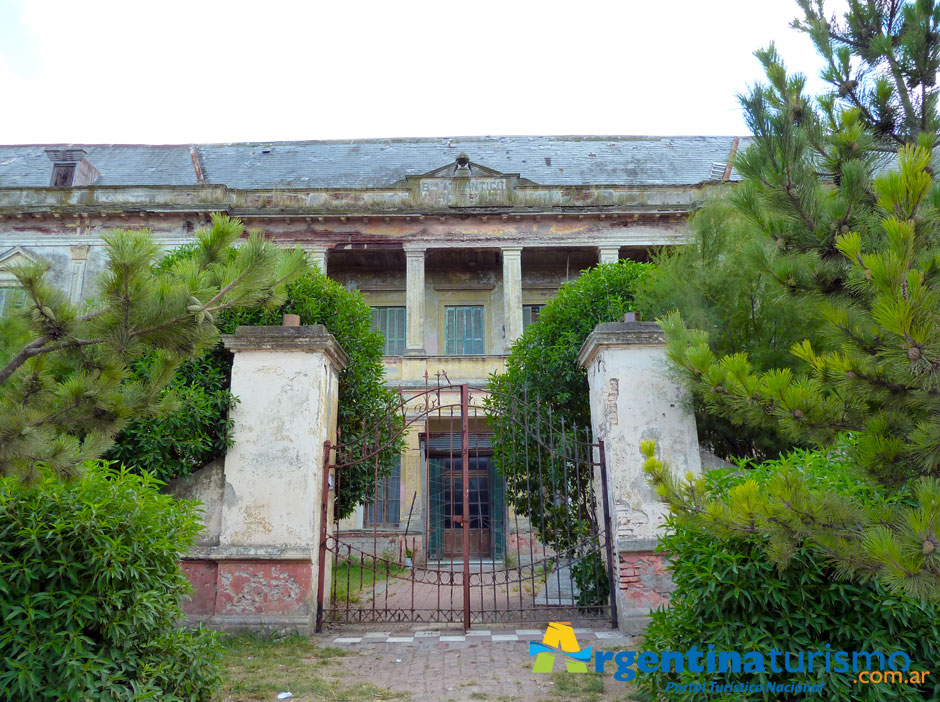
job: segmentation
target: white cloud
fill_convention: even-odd
[[[175,142],[494,134],[740,134],[746,131],[734,96],[761,75],[752,51],[775,39],[790,67],[815,75],[819,64],[807,39],[787,27],[798,8],[792,0],[643,3],[633,2],[412,2],[222,2],[169,0],[149,4],[112,0],[23,0],[21,19],[34,70],[18,74],[0,53],[0,87],[17,110],[5,113],[0,140],[7,143],[70,141],[171,143]]]

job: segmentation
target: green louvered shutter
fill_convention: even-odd
[[[484,323],[483,306],[456,306],[445,308],[445,355],[480,355],[484,353]]]
[[[372,312],[373,328],[381,332],[385,339],[383,355],[390,356],[399,356],[403,354],[405,349],[405,335],[406,307],[373,307]]]
[[[506,516],[505,483],[497,468],[495,460],[489,459],[489,485],[491,505],[490,504],[491,516],[493,552],[495,559],[503,559],[506,551],[506,532],[505,528]]]
[[[441,560],[443,551],[443,500],[444,496],[443,481],[443,464],[445,459],[439,458],[429,458],[428,485],[429,506],[428,539],[428,558],[434,560]]]

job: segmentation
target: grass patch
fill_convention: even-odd
[[[362,560],[356,557],[346,559],[337,559],[333,566],[333,603],[345,603],[347,599],[351,603],[359,603],[362,597],[371,597],[373,584],[382,582],[391,577],[408,570],[406,566],[398,563],[386,563],[379,559],[375,561],[367,557]]]
[[[280,638],[271,636],[237,635],[223,639],[223,686],[220,702],[267,702],[274,699],[279,692],[289,691],[293,693],[292,702],[357,702],[407,699],[407,696],[366,683],[358,683],[348,686],[328,675],[330,666],[335,659],[353,654],[341,648],[317,646],[303,636],[295,635]]]
[[[593,673],[574,674],[565,672],[557,672],[552,674],[553,689],[551,694],[555,698],[560,698],[574,702],[599,702],[604,692],[604,676]]]

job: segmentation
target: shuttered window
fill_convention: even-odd
[[[365,516],[365,524],[374,525],[397,526],[400,521],[400,459],[391,467],[391,474],[387,477],[380,479],[372,502],[366,505]]]
[[[12,287],[0,287],[0,317],[10,315],[17,309],[23,307],[26,303],[26,293],[24,289],[10,286]]]
[[[529,325],[535,322],[538,318],[544,306],[545,305],[523,305],[523,332],[527,329]]]
[[[406,327],[406,307],[374,307],[372,310],[373,328],[381,332],[385,339],[383,355],[390,356],[399,356],[403,354],[405,349]]]
[[[484,354],[483,306],[455,306],[445,308],[445,355],[461,355]]]

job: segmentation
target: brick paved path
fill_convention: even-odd
[[[553,676],[531,673],[533,659],[529,657],[529,641],[542,639],[545,630],[526,629],[474,630],[465,634],[462,629],[377,631],[344,629],[323,633],[317,643],[342,647],[361,655],[338,659],[338,664],[351,679],[357,678],[391,690],[410,694],[415,701],[457,701],[485,699],[503,702],[538,702],[558,699],[553,693]],[[630,648],[631,638],[610,631],[575,629],[580,646],[605,649]],[[624,700],[626,688],[607,674],[604,678],[604,692],[590,700]],[[565,669],[560,662],[555,665],[558,672]]]

